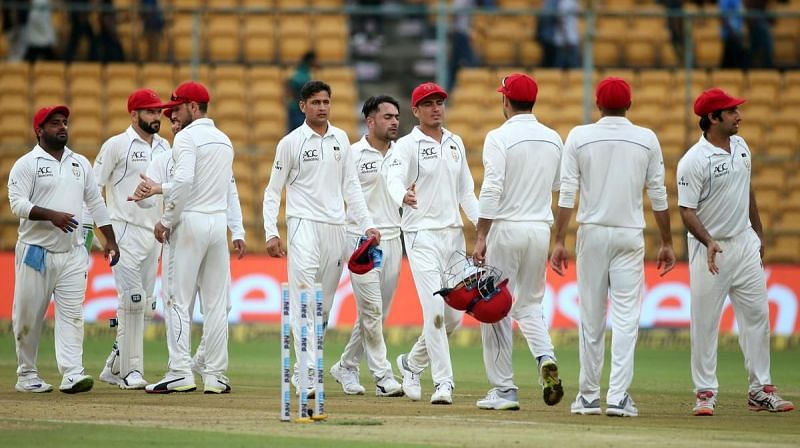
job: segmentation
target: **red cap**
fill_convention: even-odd
[[[348,262],[348,269],[353,273],[361,275],[365,274],[374,268],[374,261],[368,250],[376,243],[376,237],[373,236],[363,241],[356,249],[351,256]]]
[[[128,112],[136,110],[151,109],[162,109],[162,102],[157,93],[150,89],[143,88],[136,90],[129,96],[127,104]]]
[[[171,108],[178,105],[191,102],[204,103],[210,102],[210,96],[208,91],[205,86],[200,83],[193,81],[187,81],[180,84],[171,95],[170,102],[162,105],[163,108]]]
[[[518,73],[514,73],[503,78],[500,87],[496,90],[510,99],[515,101],[528,102],[535,102],[538,94],[538,86],[534,79],[526,74]]]
[[[50,118],[50,116],[56,113],[62,113],[65,117],[69,117],[70,112],[66,105],[58,105],[56,106],[50,106],[44,107],[38,110],[34,116],[33,121],[33,130],[35,135],[37,129]]]
[[[445,100],[448,96],[447,92],[440,86],[435,83],[431,82],[427,82],[422,84],[421,84],[414,89],[412,93],[412,106],[415,107],[424,99],[437,94],[442,96]]]
[[[630,85],[624,79],[616,77],[607,77],[598,84],[596,91],[596,104],[600,107],[608,109],[627,109],[631,104],[631,99],[632,95]]]
[[[705,116],[710,113],[720,110],[730,109],[745,102],[746,100],[742,98],[738,98],[730,96],[726,92],[719,88],[711,88],[701,93],[694,102],[694,113],[701,117]]]
[[[173,119],[172,118],[172,115],[173,109],[171,108],[167,108],[163,110],[163,115],[169,120]]]

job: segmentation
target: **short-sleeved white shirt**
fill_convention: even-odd
[[[700,221],[713,239],[723,239],[735,236],[750,227],[749,214],[750,181],[752,162],[750,150],[743,138],[736,136],[730,136],[730,153],[710,143],[705,137],[701,136],[698,142],[689,149],[679,162],[677,170],[678,186],[678,206],[694,209]]]

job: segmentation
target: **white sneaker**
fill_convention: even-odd
[[[772,385],[765,385],[762,389],[756,392],[750,392],[748,395],[748,405],[750,410],[756,412],[765,410],[771,412],[788,412],[795,409],[794,403],[783,399],[777,394],[777,388]]]
[[[136,370],[132,370],[126,377],[122,379],[119,385],[120,389],[129,390],[133,390],[144,389],[149,383],[144,379],[142,374]]]
[[[477,401],[476,404],[478,408],[488,410],[519,410],[520,408],[516,389],[500,390],[493,387],[484,398]]]
[[[600,402],[599,398],[594,400],[590,402],[581,395],[577,395],[575,402],[571,403],[570,410],[572,414],[583,415],[600,415],[602,412],[600,406]]]
[[[147,385],[145,388],[146,393],[160,394],[164,394],[176,392],[191,392],[196,390],[196,385],[194,382],[194,376],[189,376],[171,377],[167,376],[158,382]]]
[[[309,369],[308,375],[308,379],[309,383],[307,390],[307,398],[315,398],[315,381],[316,377],[314,369]],[[298,384],[299,384],[299,374],[295,371],[292,376],[290,380],[291,384],[295,387],[296,393],[296,397],[300,395]]]
[[[416,401],[421,400],[421,394],[420,373],[413,373],[408,367],[405,354],[402,354],[397,357],[396,362],[398,368],[402,375],[402,389],[406,396],[408,396],[411,400]]]
[[[99,376],[99,380],[112,385],[118,386],[122,386],[123,382],[122,378],[117,374],[112,373],[111,366],[110,368],[107,364],[103,369]]]
[[[627,393],[622,400],[617,404],[607,404],[606,414],[607,416],[630,417],[634,417],[638,416],[638,410],[634,402],[630,396]]]
[[[713,416],[716,404],[716,394],[711,390],[701,390],[696,393],[696,403],[693,409],[693,416]]]
[[[436,385],[436,389],[431,398],[431,404],[452,405],[452,392],[453,388],[452,384],[448,382],[444,382]]]
[[[338,383],[342,385],[343,390],[346,395],[363,395],[365,392],[365,388],[359,383],[359,374],[357,369],[347,368],[341,365],[341,362],[337,362],[330,368],[330,373]]]
[[[204,378],[204,394],[226,394],[231,392],[231,388],[229,380],[225,376],[207,375]]]
[[[396,397],[403,396],[404,394],[402,386],[399,382],[395,380],[394,376],[390,374],[381,379],[376,382],[376,396],[381,397]]]
[[[42,393],[51,392],[53,389],[52,385],[48,384],[44,380],[37,376],[36,377],[30,378],[25,379],[19,378],[15,386],[16,391],[21,392],[38,393]]]
[[[86,392],[90,391],[93,387],[94,381],[92,377],[84,374],[77,374],[73,375],[67,375],[63,377],[59,390],[64,393],[71,394]]]

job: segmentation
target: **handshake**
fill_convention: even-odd
[[[141,181],[132,195],[128,197],[128,201],[133,201],[137,202],[147,198],[153,195],[160,194],[162,193],[162,189],[161,184],[156,182],[144,174],[140,173]]]

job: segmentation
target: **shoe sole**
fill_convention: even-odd
[[[144,383],[131,385],[123,384],[119,384],[119,388],[123,390],[139,390],[144,389],[147,385],[149,383]]]
[[[60,389],[61,392],[68,394],[74,394],[86,392],[90,391],[93,387],[94,381],[91,377],[87,377],[76,383],[71,387],[67,389]]]
[[[510,403],[503,405],[494,407],[490,406],[482,406],[478,405],[477,407],[482,410],[503,410],[518,411],[520,408],[519,403]]]
[[[562,383],[559,377],[557,365],[551,361],[546,361],[541,368],[541,375],[544,383],[543,392],[543,400],[547,405],[552,406],[556,405],[562,400],[564,393]]]
[[[378,390],[376,390],[376,394],[374,394],[378,397],[401,397],[405,395],[405,394],[401,387],[399,390],[392,392],[382,392]]]
[[[208,387],[210,388],[204,388],[204,394],[229,394],[232,390],[229,388],[220,389],[216,388]]]
[[[114,378],[105,378],[101,375],[98,379],[103,382],[111,385],[120,386],[120,388],[123,384],[121,380]]]
[[[602,415],[602,410],[598,408],[596,409],[591,409],[571,410],[570,412],[574,415]]]
[[[693,414],[695,416],[713,416],[714,412],[714,410],[705,408],[706,409],[699,409],[694,411]]]
[[[189,385],[185,386],[182,386],[171,389],[147,390],[146,388],[144,392],[151,394],[167,394],[175,392],[192,392],[196,390],[196,385]]]
[[[434,401],[432,399],[431,404],[434,405],[452,405],[452,400],[448,401],[444,399],[441,399]]]
[[[627,411],[620,409],[619,409],[610,408],[606,410],[606,415],[610,417],[637,417],[639,413],[631,413]]]
[[[771,409],[765,408],[758,406],[758,407],[750,405],[749,408],[750,411],[755,412],[767,411],[773,413],[789,412],[794,410],[796,408],[793,406],[787,407],[780,409]]]
[[[26,389],[22,387],[15,386],[15,390],[18,392],[29,393],[48,393],[53,391],[53,387],[51,386],[48,388]]]

